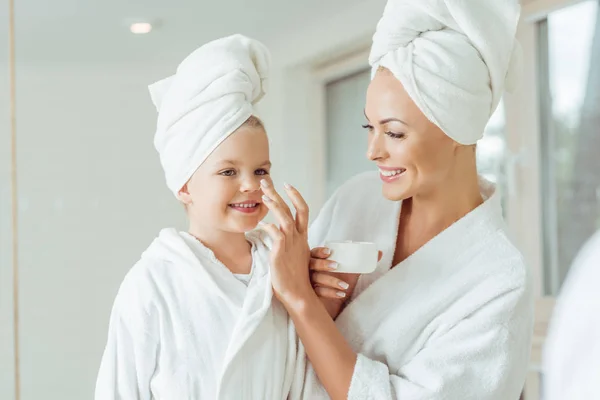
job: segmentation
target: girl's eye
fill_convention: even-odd
[[[235,170],[229,169],[231,170],[227,170],[220,172],[220,175],[225,176],[229,176],[227,177],[234,176],[235,174]]]

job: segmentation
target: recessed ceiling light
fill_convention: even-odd
[[[146,34],[152,31],[152,24],[148,22],[136,22],[130,24],[130,31],[135,34]]]

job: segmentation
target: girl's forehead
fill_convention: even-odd
[[[243,166],[247,165],[254,166],[270,164],[269,146],[266,134],[245,134],[241,132],[235,132],[219,146],[215,150],[206,161],[212,165],[227,166]]]

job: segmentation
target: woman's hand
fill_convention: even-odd
[[[307,238],[308,224],[308,206],[298,191],[289,185],[285,185],[286,192],[293,204],[297,214],[294,218],[288,206],[268,181],[262,179],[261,186],[264,194],[263,199],[264,203],[273,214],[279,223],[279,228],[273,224],[263,224],[263,228],[273,240],[273,246],[270,253],[270,258],[273,288],[275,295],[286,307],[302,306],[309,297],[315,295],[310,283],[309,274],[310,251]]]
[[[334,272],[337,266],[336,261],[329,259],[331,252],[328,248],[319,247],[311,250],[310,271],[311,283],[319,298],[333,319],[337,317],[353,293],[358,281],[360,274],[339,273]],[[378,255],[378,261],[382,258],[381,250]],[[335,254],[332,258],[335,259]]]
[[[360,274],[342,274],[334,272],[337,266],[336,261],[327,259],[331,256],[331,252],[328,248],[319,247],[311,250],[310,271],[311,284],[319,298],[331,317],[335,319],[342,310],[346,302],[351,296],[358,280]]]
[[[272,284],[275,295],[281,302],[292,319],[297,333],[318,376],[331,398],[336,399],[347,398],[353,373],[358,357],[338,329],[313,289],[309,277],[310,251],[307,240],[308,218],[308,208],[301,195],[293,188],[286,184],[286,191],[296,210],[295,219],[289,208],[269,183],[264,180],[260,182],[264,193],[263,202],[278,220],[280,227],[270,224],[263,224],[264,228],[274,241],[270,255]]]
[[[351,295],[360,275],[361,274],[335,273],[337,263],[333,260],[329,260],[331,253],[329,249],[322,247],[311,249],[310,271],[311,269],[311,283],[319,297],[333,300],[344,301]]]

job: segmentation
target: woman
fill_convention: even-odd
[[[499,196],[493,185],[477,176],[475,146],[504,91],[512,82],[517,65],[518,44],[514,38],[519,15],[518,1],[480,0],[457,1],[390,0],[378,25],[370,58],[374,77],[367,91],[365,114],[368,133],[368,157],[379,167],[379,174],[363,174],[348,181],[329,201],[311,227],[309,243],[313,246],[332,240],[374,241],[384,253],[376,271],[353,282],[346,293],[353,296],[343,311],[339,300],[328,308],[336,318],[334,322],[312,289],[306,265],[309,255],[306,239],[307,207],[296,190],[287,190],[297,211],[296,219],[272,187],[264,187],[265,203],[278,219],[281,227],[265,226],[275,243],[271,256],[273,289],[292,317],[311,364],[305,383],[305,398],[362,399],[462,399],[495,400],[517,399],[524,383],[529,355],[533,316],[531,278],[520,253],[510,241],[501,216]],[[311,277],[321,295],[335,297],[343,277],[316,271]],[[331,262],[324,248],[312,250],[311,270],[328,272]]]

